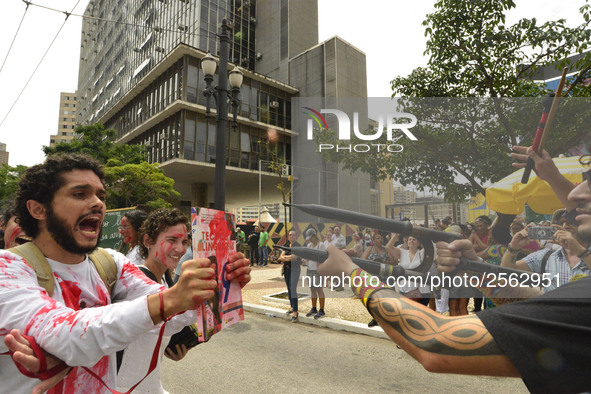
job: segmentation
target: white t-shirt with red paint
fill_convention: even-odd
[[[158,340],[159,332],[150,332],[142,335],[125,349],[117,377],[117,391],[122,392],[126,392],[144,377],[146,378],[134,389],[133,393],[144,394],[167,394],[162,385],[160,370],[164,353],[167,346],[170,340],[170,336],[163,336],[159,351],[157,364],[154,370],[146,377],[145,376],[149,368],[154,350]],[[163,277],[160,282],[163,286],[168,287]]]
[[[107,249],[117,265],[117,281],[110,294],[89,258],[78,264],[64,264],[48,259],[55,278],[54,295],[50,298],[45,290],[39,286],[34,270],[19,257],[4,250],[0,251],[0,337],[4,336],[12,329],[18,329],[27,335],[32,336],[43,349],[61,359],[71,366],[85,366],[101,377],[112,388],[116,388],[116,365],[115,354],[146,332],[158,332],[160,325],[153,325],[147,306],[147,295],[155,293],[165,288],[148,279],[138,268],[120,253]],[[100,382],[82,368],[74,368],[63,381],[50,391],[56,393],[107,392]],[[0,380],[3,392],[30,392],[39,381],[25,377],[16,369],[9,355],[0,355]],[[191,311],[175,317],[167,325],[164,335],[171,335],[197,320],[195,313]],[[0,354],[8,350],[0,339]]]

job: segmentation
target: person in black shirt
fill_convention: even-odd
[[[288,295],[291,307],[287,313],[292,315],[291,321],[295,323],[298,319],[298,300],[297,285],[300,277],[301,269],[301,258],[291,254],[291,252],[283,251],[279,258],[279,261],[283,262],[283,267],[284,277],[288,291]],[[296,241],[297,237],[295,229],[289,230],[289,247],[300,247],[301,245]]]
[[[259,244],[260,230],[259,226],[255,226],[253,231],[248,237],[247,242],[249,246],[250,250],[250,267],[261,264],[260,263],[258,250],[259,248]]]

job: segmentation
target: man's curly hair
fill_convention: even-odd
[[[59,154],[47,158],[45,162],[31,167],[26,171],[20,181],[15,201],[16,213],[19,224],[26,234],[34,238],[38,235],[39,231],[38,220],[32,217],[27,208],[27,201],[32,200],[36,201],[47,207],[52,203],[56,192],[64,185],[65,181],[63,174],[74,170],[89,170],[93,171],[104,185],[104,172],[101,164],[94,159],[88,156],[76,154]]]
[[[144,235],[148,235],[151,240],[155,241],[160,233],[164,232],[167,228],[179,224],[184,224],[188,231],[189,227],[189,221],[188,217],[176,208],[169,209],[161,208],[149,214],[147,218],[143,223],[139,231],[140,235],[139,239],[140,253],[142,258],[146,259],[148,255],[148,248],[143,244]]]

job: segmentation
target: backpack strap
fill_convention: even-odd
[[[89,257],[106,286],[110,295],[112,293],[112,289],[117,280],[117,267],[112,256],[103,248],[98,248],[88,256]]]
[[[38,284],[47,291],[51,298],[53,295],[55,281],[51,267],[40,249],[32,242],[29,242],[7,250],[23,258],[26,263],[34,269],[37,277]]]
[[[158,280],[152,272],[144,265],[139,265],[138,268],[150,279],[159,284],[160,284],[160,280]],[[174,282],[169,272],[169,270],[166,270],[164,276],[164,280],[169,288],[174,286]]]
[[[544,255],[542,259],[540,271],[540,276],[541,274],[543,279],[543,274],[545,273],[548,260],[550,256],[554,251],[555,250],[549,249]],[[544,290],[544,288],[542,284],[543,280],[540,284],[540,289]]]
[[[31,241],[7,250],[23,258],[26,263],[34,269],[37,277],[38,284],[46,290],[51,298],[53,296],[55,280],[53,276],[53,272],[46,258],[40,249]],[[105,249],[98,248],[88,256],[95,266],[99,275],[105,284],[110,295],[117,278],[117,267],[111,255]]]
[[[550,256],[554,251],[555,250],[550,249],[543,256],[541,265],[540,274],[543,275],[546,269],[546,267],[548,260]]]

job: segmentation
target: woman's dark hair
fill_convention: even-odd
[[[458,224],[458,225],[460,228],[462,233],[461,235],[466,238],[469,238],[471,232],[470,231],[470,230],[466,224]]]
[[[13,216],[16,216],[16,209],[14,205],[15,204],[11,204],[7,206],[3,213],[2,218],[4,226],[8,225],[7,224]]]
[[[164,231],[169,227],[179,224],[184,224],[189,230],[189,219],[179,209],[175,208],[170,209],[162,208],[150,213],[142,225],[139,232],[139,238],[140,254],[142,258],[146,259],[148,255],[148,249],[143,242],[145,234],[153,241],[157,240],[158,235]]]
[[[129,221],[132,227],[139,233],[139,231],[143,223],[147,218],[148,217],[148,213],[146,211],[138,209],[137,209],[125,212],[123,216],[127,218]]]
[[[38,220],[32,217],[27,208],[27,201],[32,200],[36,201],[48,207],[52,204],[55,193],[66,183],[62,174],[76,170],[92,170],[104,185],[104,174],[102,166],[99,162],[88,156],[76,154],[58,154],[47,158],[44,163],[30,167],[23,175],[20,181],[15,201],[16,209],[16,215],[20,226],[26,234],[34,238],[39,234]]]
[[[491,229],[491,234],[495,243],[500,244],[507,245],[511,242],[512,238],[508,226],[502,225],[496,225]]]

